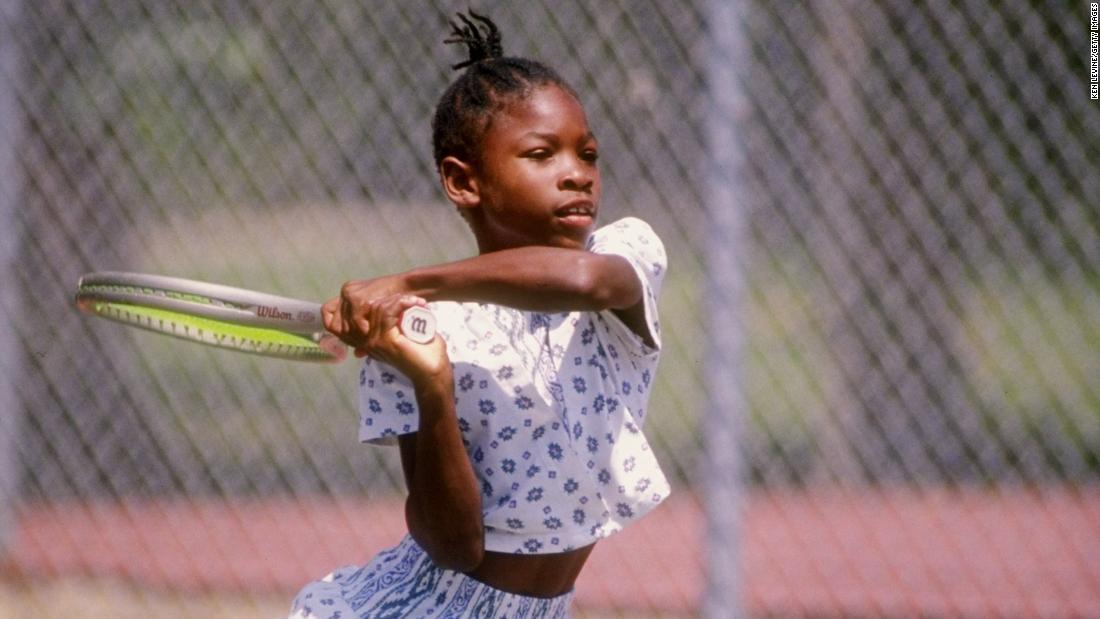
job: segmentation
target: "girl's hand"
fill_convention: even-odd
[[[369,356],[392,366],[408,376],[415,384],[422,380],[450,379],[451,368],[444,342],[440,336],[425,344],[415,343],[404,336],[399,327],[403,311],[415,306],[425,307],[426,300],[415,296],[396,294],[361,304],[362,311],[350,321],[345,320],[342,314],[327,302],[322,310],[326,328],[354,349],[357,357]]]
[[[386,276],[378,278],[363,280],[351,280],[342,285],[339,296],[329,300],[322,305],[322,319],[327,330],[353,349],[359,349],[365,344],[369,328],[368,316],[371,304],[386,297],[407,292],[404,288],[402,280],[397,276]]]
[[[341,339],[346,344],[352,347],[358,347],[360,342],[364,340],[369,329],[367,315],[371,304],[385,297],[409,292],[404,279],[398,274],[371,279],[347,281],[341,288],[340,295],[325,302],[322,307],[322,315],[326,329]]]

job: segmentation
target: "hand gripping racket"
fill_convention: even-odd
[[[320,304],[239,288],[179,278],[133,272],[97,272],[84,275],[77,284],[76,303],[81,310],[100,317],[144,329],[217,347],[265,356],[302,361],[339,362],[347,353],[344,344],[324,329]],[[410,307],[402,316],[400,327],[406,337],[418,343],[427,343],[434,338],[436,321],[430,311],[422,307]]]

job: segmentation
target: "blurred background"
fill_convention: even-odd
[[[629,214],[645,218],[665,241],[671,261],[661,303],[665,347],[646,432],[676,490],[673,498],[633,528],[600,544],[577,587],[578,617],[1100,617],[1100,106],[1089,98],[1088,2],[655,0],[507,2],[474,2],[501,25],[506,52],[545,60],[577,87],[601,144],[605,223]],[[444,45],[448,17],[467,2],[338,0],[0,0],[0,319],[0,611],[0,617],[277,617],[300,585],[395,542],[403,532],[400,471],[395,452],[355,442],[355,364],[319,367],[212,350],[81,316],[70,303],[77,277],[91,270],[136,270],[202,279],[317,300],[333,296],[343,281],[471,255],[474,243],[438,188],[430,154],[430,115],[463,52]]]

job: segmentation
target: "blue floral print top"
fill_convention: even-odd
[[[615,533],[659,504],[670,493],[669,485],[642,431],[660,350],[657,298],[668,261],[662,244],[649,225],[637,218],[625,218],[596,230],[588,243],[590,252],[622,256],[630,262],[643,285],[646,320],[652,346],[628,328],[611,311],[542,313],[476,303],[437,302],[430,304],[454,367],[456,410],[463,439],[481,487],[487,550],[525,554],[549,554],[578,548]],[[391,367],[367,358],[360,373],[360,440],[375,443],[393,443],[396,436],[417,431],[418,408],[410,382]]]

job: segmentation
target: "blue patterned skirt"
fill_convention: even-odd
[[[448,619],[470,618],[487,619],[568,619],[573,592],[552,598],[536,598],[500,591],[461,573],[438,568],[409,535],[396,546],[380,553],[364,566],[349,566],[335,571],[322,580],[307,584],[295,598],[290,619],[411,619],[415,618]]]

